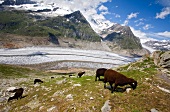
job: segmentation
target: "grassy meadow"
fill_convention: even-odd
[[[103,105],[104,105],[105,101],[110,100],[111,112],[149,112],[153,108],[161,112],[170,112],[169,100],[170,102],[170,93],[165,92],[159,89],[157,86],[165,87],[170,87],[169,83],[159,78],[160,73],[159,68],[154,65],[153,60],[149,58],[146,58],[141,61],[139,61],[126,65],[122,66],[118,68],[112,68],[129,77],[134,78],[138,83],[138,87],[134,90],[130,90],[129,94],[125,91],[126,92],[117,92],[111,93],[110,89],[104,89],[104,85],[102,81],[95,81],[95,70],[84,70],[87,72],[81,78],[77,78],[77,73],[71,74],[76,77],[69,77],[69,74],[62,75],[54,72],[50,72],[17,66],[9,65],[0,65],[0,74],[1,80],[10,79],[10,80],[14,79],[25,78],[28,80],[27,81],[15,83],[13,86],[20,87],[24,87],[24,98],[18,100],[14,100],[10,102],[0,102],[0,110],[4,111],[8,109],[11,112],[48,112],[46,111],[53,112],[100,112]],[[45,82],[34,86],[33,82],[34,78],[40,78]],[[71,94],[71,98],[67,97]],[[51,77],[52,76],[55,78],[51,79]]]

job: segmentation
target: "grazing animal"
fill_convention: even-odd
[[[21,100],[24,89],[22,88],[18,88],[20,89],[15,89],[12,91],[9,92],[15,92],[14,96],[10,97],[9,96],[8,103],[10,100],[17,99],[17,101],[19,97]]]
[[[51,77],[51,79],[54,79],[54,77]]]
[[[43,83],[43,81],[39,79],[35,79],[34,82],[34,84],[39,83]]]
[[[81,78],[84,73],[85,75],[85,72],[79,72],[77,76],[77,77]]]
[[[110,69],[106,70],[106,71],[104,75],[104,88],[106,88],[106,84],[108,81],[110,85],[112,90],[110,91],[113,93],[117,87],[118,86],[123,86],[129,84],[134,90],[137,86],[137,81],[133,80],[135,79],[129,78],[128,78],[122,74]],[[115,83],[114,88],[113,88],[112,84]]]
[[[96,74],[95,81],[97,81],[97,76],[99,81],[100,80],[100,76],[104,76],[104,74],[107,69],[105,68],[100,68],[96,70]]]
[[[73,76],[74,75],[70,74],[69,77]]]

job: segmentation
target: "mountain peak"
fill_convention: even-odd
[[[86,19],[83,15],[79,10],[76,11],[70,14],[65,15],[64,17],[68,18],[67,19],[75,21],[76,19],[76,22],[80,22],[84,23],[89,24],[86,20]]]

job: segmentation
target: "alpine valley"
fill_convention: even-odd
[[[0,19],[0,48],[18,48],[34,46],[42,46],[59,47],[70,48],[94,50],[99,50],[108,51],[127,56],[141,56],[150,52],[143,48],[138,37],[136,37],[128,26],[122,26],[117,23],[111,23],[107,21],[100,21],[94,18],[86,17],[79,10],[75,11],[63,6],[63,7],[52,4],[46,5],[36,3],[26,4],[18,3],[15,6],[14,3],[7,2],[3,2],[0,8],[0,17],[4,17]]]

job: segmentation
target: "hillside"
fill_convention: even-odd
[[[83,16],[79,11],[77,11],[73,13],[68,15],[49,18],[38,16],[34,16],[27,13],[29,12],[21,11],[1,11],[0,14],[1,17],[4,17],[0,19],[0,25],[1,33],[7,33],[21,35],[25,36],[38,37],[48,37],[56,40],[58,38],[65,38],[63,37],[78,39],[84,40],[93,41],[95,42],[100,41],[100,37],[94,32],[86,20]]]
[[[0,111],[7,111],[11,112],[15,110],[15,112],[27,111],[35,112],[40,111],[49,112],[60,111],[58,112],[69,111],[92,111],[99,112],[107,100],[109,102],[109,106],[111,111],[118,112],[144,112],[154,110],[165,112],[169,112],[170,110],[169,104],[170,98],[170,93],[168,93],[168,89],[170,89],[170,86],[168,80],[165,80],[166,75],[164,74],[169,74],[169,72],[162,72],[165,70],[155,66],[152,58],[146,56],[142,58],[138,61],[118,68],[113,68],[129,77],[133,78],[138,81],[138,85],[136,89],[129,92],[125,91],[125,92],[116,91],[112,95],[109,89],[104,89],[102,81],[95,81],[95,70],[79,69],[66,69],[54,71],[42,71],[37,69],[27,68],[17,66],[9,65],[0,65],[0,70],[1,82],[1,86]],[[14,100],[7,103],[6,100],[10,97],[10,92],[6,91],[8,87],[24,87],[24,97],[18,100]],[[38,78],[43,79],[44,83],[40,84],[33,84],[33,79]],[[84,70],[87,72],[81,78],[77,78],[77,73]],[[68,77],[71,73],[72,77]],[[51,79],[52,75],[55,78]]]

